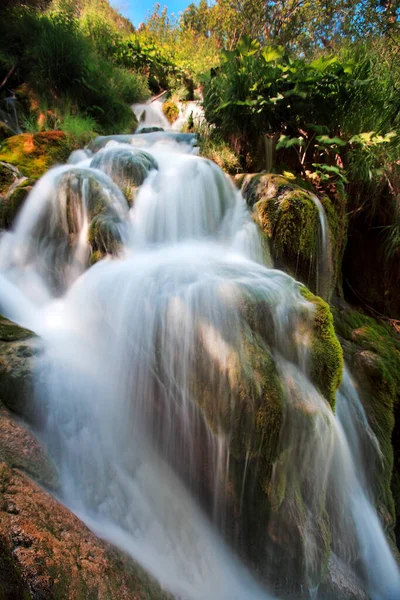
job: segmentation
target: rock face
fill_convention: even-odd
[[[121,553],[95,537],[78,518],[24,474],[9,467],[7,463],[0,463],[0,599],[5,600],[45,599],[58,600],[116,599],[160,600],[168,598],[141,569]]]
[[[280,175],[268,174],[248,174],[235,176],[235,180],[253,213],[254,218],[269,240],[273,259],[276,267],[280,268],[302,282],[314,292],[329,298],[337,283],[337,275],[342,255],[346,225],[344,215],[333,208],[332,203],[326,195],[319,200],[313,192],[300,187],[290,180]],[[328,225],[325,238],[322,231],[321,220],[324,216],[318,208],[319,201],[323,207]]]
[[[398,334],[388,322],[377,320],[352,309],[344,303],[334,307],[335,326],[344,351],[345,359],[356,381],[369,423],[379,442],[381,453],[380,458],[366,456],[367,468],[374,491],[376,505],[387,534],[392,537],[395,532],[398,546],[400,542],[400,340]]]
[[[0,401],[10,410],[32,422],[33,418],[31,403],[26,402],[26,398],[32,389],[32,362],[34,353],[39,350],[39,343],[35,338],[33,333],[28,330],[19,327],[10,321],[0,316]]]
[[[28,394],[32,392],[31,379],[31,366],[32,354],[39,346],[32,333],[2,318],[0,322],[0,600],[102,600],[166,600],[170,597],[136,564],[121,552],[99,539],[73,514],[39,484],[56,494],[58,489],[57,472],[40,443],[30,431],[25,421],[21,421],[17,415],[33,420]]]

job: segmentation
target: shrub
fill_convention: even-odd
[[[177,119],[179,115],[179,108],[174,102],[168,101],[163,104],[163,112],[166,117],[171,124],[175,122]]]

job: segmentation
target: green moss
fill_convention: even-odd
[[[253,214],[256,221],[269,239],[272,257],[276,267],[281,269],[300,280],[313,290],[317,291],[318,284],[319,216],[318,210],[311,194],[280,175],[259,175],[245,176],[242,191],[249,205],[253,209]]]
[[[0,315],[0,341],[4,342],[24,340],[35,335],[29,330],[24,328],[17,325],[13,322]]]
[[[104,258],[105,258],[106,254],[105,253],[98,250],[96,250],[92,252],[90,259],[90,265],[94,265],[95,264]]]
[[[343,297],[342,284],[342,262],[347,240],[348,223],[347,206],[347,196],[339,191],[337,189],[331,198],[327,194],[322,195],[320,199],[326,214],[329,226],[331,241],[331,248],[333,275],[336,287],[340,297]]]
[[[119,252],[121,244],[120,228],[120,220],[115,217],[107,215],[99,214],[92,219],[89,228],[89,241],[93,252],[100,252],[102,255],[107,254],[116,254]]]
[[[308,193],[299,189],[297,190],[288,190],[280,194],[278,199],[262,200],[256,203],[255,208],[259,216],[263,229],[273,241],[274,253],[278,259],[299,256],[302,261],[309,262],[316,258],[319,221],[317,208]]]
[[[29,178],[36,179],[43,175],[51,166],[66,162],[71,151],[77,148],[77,142],[75,138],[67,135],[61,131],[50,131],[32,134],[26,133],[10,137],[2,142],[0,148],[0,160],[16,166],[20,170],[22,174]]]
[[[271,248],[271,254],[276,267],[283,270],[302,282],[314,292],[329,298],[338,281],[341,282],[340,266],[346,239],[347,224],[345,204],[345,198],[336,193],[329,196],[325,194],[321,195],[320,200],[324,208],[329,226],[329,236],[326,241],[326,255],[322,255],[321,250],[320,216],[315,201],[316,192],[308,182],[290,179],[281,175],[258,173],[238,176],[236,182],[241,188],[248,205],[253,209],[253,216],[269,240]]]
[[[320,298],[311,293],[307,288],[302,287],[301,292],[304,298],[313,304],[315,308],[315,312],[313,320],[313,332],[310,351],[310,377],[315,384],[334,409],[336,400],[336,393],[342,379],[344,361],[342,349],[334,329],[333,318],[329,305]]]

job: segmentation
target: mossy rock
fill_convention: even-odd
[[[33,380],[33,358],[35,353],[38,352],[40,344],[32,332],[19,326],[3,317],[0,317],[0,401],[10,410],[20,416],[32,421],[34,417],[31,403],[27,401],[28,394],[31,392]]]
[[[100,173],[97,174],[83,168],[75,167],[61,174],[57,184],[58,190],[58,194],[64,196],[63,202],[67,208],[67,218],[69,231],[73,233],[78,230],[78,224],[74,221],[79,217],[85,202],[88,212],[90,221],[95,217],[99,215],[108,215],[116,218],[122,217],[122,213],[126,213],[128,209],[127,203],[121,191],[112,181],[109,177]]]
[[[121,223],[119,219],[114,216],[100,214],[93,218],[90,224],[88,237],[92,250],[95,255],[91,260],[91,264],[93,264],[99,260],[98,253],[101,257],[107,254],[118,254],[121,247],[121,238],[120,227]]]
[[[100,150],[94,157],[91,162],[91,167],[99,169],[106,173],[123,192],[128,202],[132,204],[135,193],[137,188],[142,185],[147,176],[152,169],[158,169],[157,161],[148,153],[137,149],[135,149],[113,147]]]
[[[7,194],[9,189],[22,175],[15,166],[9,164],[5,162],[0,162],[0,197],[5,197]]]
[[[335,332],[332,313],[328,304],[319,297],[314,295],[306,288],[302,287],[302,295],[315,306],[315,312],[312,321],[312,333],[309,351],[310,369],[310,377],[320,392],[328,401],[333,409],[335,408],[336,394],[342,379],[344,362],[342,349]]]
[[[399,335],[387,321],[373,318],[353,309],[344,303],[334,307],[335,327],[342,344],[346,361],[356,382],[369,424],[378,440],[382,456],[375,458],[375,464],[368,458],[367,471],[370,475],[370,483],[374,489],[375,501],[384,526],[389,536],[395,527],[397,542],[400,546],[400,342]]]
[[[0,228],[8,229],[12,226],[16,217],[23,205],[28,195],[32,189],[34,181],[24,177],[11,187],[5,197],[0,197]]]
[[[302,282],[314,292],[328,299],[336,285],[338,268],[341,258],[344,232],[341,222],[342,217],[338,215],[329,198],[324,195],[320,200],[325,212],[330,231],[326,239],[326,256],[323,256],[322,236],[319,211],[317,206],[318,200],[315,193],[297,185],[292,181],[280,175],[270,174],[242,174],[236,177],[236,184],[241,187],[242,192],[249,206],[253,211],[254,218],[270,242],[271,252],[275,265]]]
[[[77,148],[77,143],[75,139],[61,131],[57,130],[32,134],[26,133],[10,137],[2,142],[0,146],[0,160],[11,164],[17,167],[23,175],[29,178],[36,179],[41,176],[52,166],[66,162],[72,150]]]
[[[271,308],[265,300],[250,296],[244,299],[239,308],[243,325],[241,343],[238,350],[228,342],[229,354],[221,359],[224,371],[217,369],[201,339],[197,343],[196,378],[193,394],[215,436],[225,433],[229,441],[229,499],[231,512],[241,516],[228,524],[228,533],[234,531],[235,544],[240,540],[240,548],[248,560],[265,575],[266,563],[271,578],[281,586],[279,573],[282,562],[287,565],[297,593],[305,583],[302,579],[308,550],[302,533],[311,527],[316,545],[313,580],[319,582],[326,571],[330,552],[330,524],[324,488],[314,500],[316,508],[312,518],[306,511],[310,480],[302,481],[295,475],[277,482],[273,479],[277,463],[287,465],[286,458],[293,450],[290,439],[282,435],[285,422],[287,390],[282,378],[286,357],[281,357],[274,327]],[[343,354],[333,328],[333,317],[327,304],[304,288],[305,305],[293,314],[293,319],[298,319],[296,330],[306,332],[309,340],[310,379],[334,410],[336,392],[342,378]],[[295,402],[296,424],[306,435],[315,436],[315,411],[307,408],[303,396],[299,395],[299,403]],[[288,333],[287,346],[293,342]]]

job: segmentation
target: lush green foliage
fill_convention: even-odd
[[[148,95],[147,79],[142,75],[119,65],[106,54],[105,48],[116,27],[111,20],[108,25],[101,12],[96,20],[93,11],[85,12],[84,1],[79,13],[76,4],[72,9],[69,1],[54,2],[46,13],[17,7],[0,20],[0,80],[7,80],[2,93],[9,94],[9,89],[13,89],[25,105],[25,118],[32,124],[36,117],[37,128],[53,127],[56,120],[60,121],[64,113],[77,119],[87,118],[86,123],[99,131],[129,131],[135,124],[129,104],[145,99]],[[109,37],[97,33],[109,30]],[[25,94],[20,93],[22,83]]]
[[[289,57],[281,47],[261,46],[259,42],[243,37],[234,51],[223,51],[223,62],[219,70],[211,74],[205,88],[204,105],[208,121],[215,124],[232,142],[234,146],[245,158],[246,153],[257,154],[257,145],[261,134],[281,136],[277,149],[297,149],[302,170],[307,163],[307,156],[314,161],[329,146],[336,147],[342,143],[338,136],[342,117],[346,104],[352,75],[350,65],[333,58],[320,57],[312,61]]]

